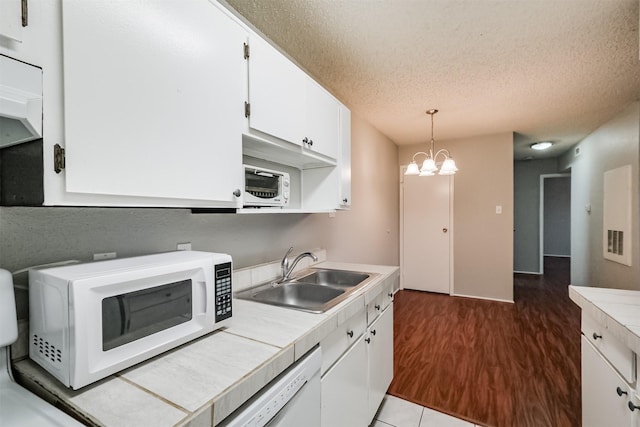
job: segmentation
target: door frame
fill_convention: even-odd
[[[449,295],[455,295],[454,286],[454,218],[453,211],[454,203],[454,175],[451,174],[449,184],[449,228],[448,232],[449,236]],[[409,165],[400,165],[399,191],[400,195],[399,218],[400,264],[400,289],[404,289],[404,274],[401,267],[404,265],[404,222],[403,218],[404,208],[404,190],[403,186],[404,178],[404,174],[408,166]]]
[[[544,206],[544,197],[545,179],[562,178],[567,177],[571,178],[571,173],[555,173],[551,174],[540,174],[540,186],[539,217],[539,231],[538,229],[539,237],[539,274],[544,275]]]

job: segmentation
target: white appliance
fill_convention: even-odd
[[[0,426],[5,427],[30,427],[63,426],[68,427],[81,426],[83,425],[67,415],[14,382],[11,373],[9,347],[17,338],[17,324],[13,286],[11,274],[4,270],[0,270],[0,365],[0,414]]]
[[[224,326],[232,314],[232,261],[230,255],[193,251],[178,251],[144,256],[29,270],[30,331],[29,356],[66,386],[77,389]]]
[[[42,137],[42,70],[36,67],[0,54],[0,148],[37,139]]]
[[[307,354],[261,390],[240,408],[223,420],[219,427],[260,427],[264,426],[275,427],[320,427],[321,407],[321,392],[320,371],[322,359],[321,349],[318,347]]]
[[[243,207],[259,207],[263,206],[284,207],[289,205],[290,193],[290,177],[288,173],[244,164],[245,193],[244,191]]]

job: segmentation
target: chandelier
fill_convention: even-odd
[[[436,109],[431,109],[425,112],[431,117],[431,137],[429,153],[423,152],[418,152],[413,155],[412,161],[408,166],[405,175],[433,176],[438,169],[436,162],[436,158],[440,155],[444,156],[444,159],[440,167],[439,175],[452,175],[456,173],[457,169],[455,162],[451,157],[450,153],[445,149],[441,149],[434,153],[434,147],[435,143],[433,133],[433,116],[439,111]],[[427,156],[422,165],[419,169],[416,160],[416,156],[422,155]]]

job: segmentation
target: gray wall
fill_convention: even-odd
[[[327,214],[194,214],[185,209],[82,208],[0,208],[0,268],[12,271],[34,265],[70,259],[90,260],[93,253],[116,252],[121,257],[174,250],[179,242],[191,242],[193,250],[231,253],[236,268],[248,266],[280,259],[289,246],[294,246],[295,253],[318,247],[326,248],[328,260],[377,264],[399,265],[398,212],[399,189],[397,162],[398,150],[396,145],[363,120],[353,114],[352,125],[352,194],[353,206],[350,211],[338,212],[333,219]]]
[[[540,223],[539,219],[540,205],[540,175],[557,173],[558,169],[557,159],[543,159],[545,160],[514,161],[514,247],[513,270],[517,272],[539,273],[539,252],[539,231]]]
[[[544,183],[544,248],[543,252],[545,256],[570,256],[570,251],[571,247],[570,243],[571,203],[571,177],[554,177],[552,178],[545,178]]]
[[[574,149],[561,158],[560,167],[570,167],[572,172],[571,195],[572,193],[571,253],[572,259],[571,280],[574,285],[630,289],[640,289],[640,232],[638,167],[639,163],[640,129],[640,102],[634,102],[583,140],[578,146],[580,154],[576,157]],[[632,166],[632,266],[626,266],[603,258],[603,194],[604,172],[629,164]],[[586,206],[590,206],[590,212],[587,211]]]

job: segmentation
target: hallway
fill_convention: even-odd
[[[395,301],[395,376],[389,394],[459,417],[480,425],[497,426],[579,426],[581,422],[580,359],[580,311],[568,297],[570,258],[545,258],[545,276],[514,274],[514,304],[404,290],[397,293]]]

